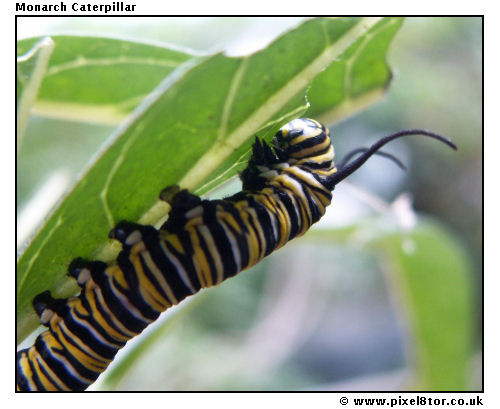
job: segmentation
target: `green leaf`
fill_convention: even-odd
[[[386,35],[386,26],[400,26],[400,18],[341,18],[336,19],[314,19],[285,34],[265,49],[249,56],[233,58],[219,54],[202,58],[190,58],[173,70],[123,122],[96,157],[92,164],[33,239],[18,260],[17,288],[18,336],[22,340],[36,325],[37,319],[32,310],[31,301],[36,294],[49,289],[57,296],[66,296],[77,291],[75,283],[64,276],[68,264],[76,256],[92,259],[111,260],[118,254],[119,246],[106,239],[109,229],[122,219],[156,225],[166,217],[168,206],[157,200],[158,194],[166,185],[177,184],[194,191],[206,191],[208,181],[222,182],[241,169],[255,133],[269,140],[276,129],[287,121],[304,113],[307,108],[305,98],[310,82],[333,61],[356,60],[364,56],[364,51],[356,52],[366,36]],[[57,89],[95,72],[92,67],[83,66],[80,71],[70,70],[66,81],[42,87],[41,99],[63,101],[70,96]],[[75,100],[78,104],[106,103],[119,104],[134,97],[127,94],[115,100],[94,88],[92,92],[82,90]],[[129,71],[126,80],[122,79],[121,86],[142,79],[142,66],[140,71]],[[364,86],[366,90],[385,86],[389,77],[380,81],[380,75],[373,75],[373,87]],[[109,72],[102,74],[103,88],[107,88],[106,81],[112,81]],[[68,43],[65,61],[79,61],[68,55],[72,48]],[[379,55],[380,60],[385,61],[385,55]],[[104,59],[111,58],[104,52]],[[354,68],[358,63],[350,62]]]
[[[471,333],[472,327],[472,310],[470,265],[463,248],[448,231],[435,221],[423,219],[407,237],[397,233],[385,234],[375,241],[377,249],[383,250],[383,262],[389,269],[391,279],[399,295],[413,342],[412,357],[417,379],[415,389],[422,390],[458,391],[467,389],[467,373],[472,347]]]
[[[357,47],[351,47],[343,58],[335,61],[315,78],[308,93],[308,99],[312,106],[307,114],[325,123],[334,123],[365,108],[383,96],[392,78],[392,74],[387,62],[386,57],[392,39],[403,23],[402,19],[381,22],[378,29],[372,31],[359,39]]]

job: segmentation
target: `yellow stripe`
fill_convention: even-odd
[[[280,231],[280,240],[277,244],[276,249],[281,248],[289,239],[290,234],[291,222],[288,212],[285,206],[282,201],[275,197],[273,192],[271,188],[268,188],[263,190],[263,191],[272,202],[272,207],[268,208],[271,213],[277,216],[279,223],[278,223]],[[281,189],[281,187],[275,180],[271,183],[278,188]]]
[[[275,225],[275,219],[274,215],[276,215],[276,210],[275,212],[276,206],[276,201],[270,196],[268,196],[267,192],[264,190],[263,192],[258,194],[254,196],[256,201],[265,207],[268,212],[271,219],[272,228],[273,232],[278,233],[276,234],[280,233],[277,231],[280,226]]]
[[[185,253],[184,249],[177,235],[173,234],[167,234],[169,235],[165,236],[164,240],[169,242],[174,248],[177,252],[184,255]]]
[[[255,226],[258,237],[256,237],[258,243],[256,249],[259,247],[259,241],[260,243],[260,253],[258,253],[258,257],[257,262],[261,260],[264,256],[266,244],[266,240],[265,235],[262,229],[260,221],[258,218],[257,213],[255,209],[249,207],[248,210],[249,217],[252,217],[254,221],[254,226]]]
[[[214,285],[211,273],[209,264],[204,252],[201,246],[198,236],[195,231],[191,230],[190,235],[194,251],[192,258],[194,264],[197,272],[198,277],[203,288],[209,287]]]
[[[303,158],[308,157],[309,161],[314,160],[314,153],[324,151],[328,146],[332,146],[330,141],[329,139],[325,139],[324,141],[318,144],[316,144],[311,147],[302,149],[301,151],[291,153],[291,157],[296,158]]]
[[[290,190],[292,193],[291,197],[295,204],[295,208],[300,212],[299,216],[302,227],[298,235],[302,235],[310,226],[310,218],[312,217],[310,214],[310,210],[308,206],[307,201],[302,191],[305,187],[298,182],[292,179],[282,175],[284,177],[280,177],[278,181],[281,184],[282,188]],[[304,213],[306,208],[308,213]],[[300,201],[301,205],[296,201]],[[307,214],[311,217],[308,218]],[[296,185],[300,185],[300,188]]]
[[[238,234],[242,234],[242,229],[232,214],[224,209],[221,205],[217,205],[216,210],[216,216],[218,220],[225,220],[227,224],[231,226],[234,231]]]
[[[123,272],[120,267],[116,264],[112,264],[107,267],[105,272],[109,278],[109,281],[112,282],[112,277],[118,284],[119,282],[120,286],[126,290],[129,290],[130,288],[127,281],[126,280]]]
[[[118,340],[114,339],[114,342],[104,338],[95,328],[93,324],[85,319],[85,317],[90,317],[90,314],[83,305],[80,299],[76,297],[72,297],[68,299],[68,304],[73,311],[73,320],[83,327],[90,331],[95,338],[100,342],[111,348],[117,348],[121,347],[117,344]],[[79,317],[82,316],[82,318]]]
[[[222,261],[214,239],[207,226],[203,225],[198,228],[199,231],[206,243],[215,265],[216,270],[217,280],[216,284],[222,283],[223,278],[223,274],[224,270]]]
[[[154,309],[159,312],[165,311],[170,304],[157,290],[151,281],[147,277],[144,272],[144,270],[139,258],[136,247],[136,244],[132,249],[132,251],[129,257],[130,262],[133,264],[135,271],[139,284],[138,288],[140,292],[142,297],[150,307]]]
[[[30,357],[30,361],[35,368],[36,374],[40,383],[43,385],[43,390],[52,391],[57,391],[58,389],[57,385],[53,384],[45,375],[42,370],[40,364],[41,362],[46,363],[41,358],[37,351],[33,351]],[[34,387],[37,391],[38,389],[34,382]],[[46,365],[42,365],[44,369],[47,369]],[[36,358],[40,358],[40,362],[38,359]]]
[[[239,211],[241,218],[247,227],[248,231],[244,236],[248,243],[249,259],[247,267],[253,266],[258,262],[259,258],[259,254],[257,253],[258,247],[258,243],[256,233],[253,229],[249,220],[251,216],[249,214],[248,210],[249,206],[247,201],[242,201],[235,204],[236,209]]]
[[[296,166],[301,165],[307,162],[319,163],[323,163],[334,159],[335,155],[334,154],[334,150],[332,145],[330,145],[330,148],[325,153],[318,155],[310,155],[312,156],[302,158],[297,161]],[[315,168],[314,173],[319,172]],[[334,169],[333,164],[332,165],[332,169]]]
[[[154,261],[149,251],[145,250],[142,255],[146,264],[149,269],[153,274],[164,291],[169,299],[169,306],[177,304],[179,302],[176,297],[174,293],[166,280],[163,272],[159,268]]]
[[[101,362],[88,356],[86,353],[77,347],[71,344],[70,340],[66,336],[61,328],[58,327],[57,329],[53,329],[53,333],[57,334],[59,340],[65,349],[74,357],[84,366],[88,369],[97,372],[103,372],[107,365],[103,366]]]
[[[190,229],[195,228],[198,226],[203,225],[203,219],[201,216],[197,216],[190,219],[186,222],[185,227],[184,225],[185,230],[189,230]]]
[[[313,132],[305,134],[303,134],[292,139],[291,138],[289,142],[291,146],[296,145],[305,141],[313,137],[315,137],[324,133],[322,129],[318,128]]]
[[[22,353],[21,358],[19,361],[21,371],[25,378],[27,379],[28,383],[29,389],[36,389],[36,386],[33,380],[33,372],[30,365],[29,364],[29,359],[26,353]],[[28,350],[28,354],[32,354],[32,350],[36,348],[32,347]]]
[[[68,328],[65,322],[62,319],[58,328],[59,340],[64,343],[65,347],[69,350],[76,350],[78,354],[72,354],[75,356],[80,355],[84,358],[78,360],[88,368],[91,370],[98,372],[103,372],[107,367],[111,361],[101,356],[90,348]],[[77,346],[71,345],[70,340],[77,344]],[[69,340],[66,334],[71,338]]]
[[[59,377],[50,367],[40,355],[34,347],[30,349],[30,358],[31,362],[35,364],[38,368],[37,373],[40,373],[40,367],[42,367],[56,383],[54,390],[70,390]],[[61,345],[49,331],[42,333],[43,341],[52,352],[54,348],[60,349]]]
[[[94,289],[86,289],[85,295],[90,305],[91,309],[89,312],[92,317],[106,332],[110,336],[119,341],[126,341],[136,335],[136,334],[124,327],[121,323],[108,308],[101,291],[99,287],[95,286]],[[108,316],[110,316],[116,327],[118,327],[121,332],[119,332],[109,325],[97,307],[97,299],[96,301],[94,290],[95,290],[99,299],[99,304],[103,310],[105,310]]]

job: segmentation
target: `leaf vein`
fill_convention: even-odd
[[[42,250],[45,246],[48,241],[60,225],[62,225],[63,219],[61,215],[57,220],[56,224],[54,226],[48,233],[33,256],[29,259],[28,265],[18,287],[18,296],[22,293],[22,289],[25,282],[31,270],[34,263],[38,258]]]
[[[164,60],[151,58],[131,57],[127,57],[123,56],[114,58],[107,58],[93,59],[82,56],[66,63],[51,66],[47,71],[46,77],[57,74],[61,72],[86,66],[111,66],[119,64],[138,64],[165,67],[176,67],[181,63],[173,60]]]

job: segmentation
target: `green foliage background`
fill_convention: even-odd
[[[34,324],[29,305],[33,295],[48,288],[61,295],[76,291],[72,282],[63,278],[65,267],[74,256],[109,258],[117,251],[104,239],[110,227],[121,218],[157,223],[165,210],[157,206],[157,193],[166,185],[180,181],[188,187],[204,193],[243,168],[254,133],[269,139],[277,128],[291,118],[304,114],[334,124],[379,99],[392,76],[384,58],[391,40],[390,64],[398,72],[388,95],[381,103],[332,128],[337,153],[370,142],[362,140],[403,128],[426,127],[452,137],[460,148],[457,155],[424,140],[393,148],[411,167],[407,175],[397,175],[392,166],[375,160],[352,180],[377,195],[366,202],[380,211],[370,213],[357,195],[338,187],[335,200],[348,206],[330,210],[328,223],[250,271],[200,295],[168,313],[161,323],[129,347],[95,387],[105,389],[327,389],[358,388],[355,379],[370,375],[369,389],[463,390],[481,388],[479,363],[481,242],[480,157],[480,19],[409,19],[394,40],[402,19],[386,19],[342,53],[323,71],[307,72],[307,68],[360,20],[347,18],[339,20],[312,19],[256,54],[236,58],[209,52],[214,43],[223,48],[254,38],[270,20],[251,19],[149,20],[127,26],[126,34],[139,42],[119,41],[123,26],[110,20],[104,27],[88,19],[72,19],[66,23],[88,35],[105,34],[98,38],[53,35],[54,47],[19,151],[18,202],[19,212],[53,171],[62,168],[74,174],[80,173],[104,141],[92,167],[24,251],[18,263],[18,331],[24,335]],[[412,211],[392,212],[389,202],[402,190],[412,190],[417,210],[436,215],[432,218],[420,218],[412,229],[399,219]],[[18,101],[33,75],[37,53],[18,64]],[[24,55],[39,39],[29,39],[18,42],[18,55]],[[49,32],[65,33],[65,20],[55,20]],[[288,85],[292,91],[277,104],[271,99]],[[239,189],[230,183],[215,196]],[[157,41],[177,41],[176,47],[160,46]],[[204,160],[203,174],[196,170],[197,163]],[[460,84],[458,98],[449,98]],[[373,348],[382,348],[383,353],[372,354]],[[285,25],[298,24],[279,19]],[[349,350],[355,339],[357,349]]]

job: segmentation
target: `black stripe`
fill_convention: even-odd
[[[315,156],[311,157],[311,161],[310,161],[303,163],[299,166],[298,167],[303,170],[310,171],[310,169],[319,170],[328,170],[332,168],[333,164],[333,160],[323,161],[325,162],[319,162],[315,160],[315,157],[320,155],[315,154]],[[318,176],[313,172],[312,172],[314,176]]]
[[[150,255],[153,262],[161,272],[167,283],[172,290],[172,291],[178,303],[187,296],[192,294],[191,290],[182,280],[173,263],[168,258],[160,246],[160,239],[157,231],[155,235],[151,234],[144,237],[143,240],[145,246]],[[156,278],[154,278],[155,285],[159,292],[168,300],[173,304],[175,300],[171,300],[163,290],[160,284]],[[145,262],[143,262],[143,267],[145,268]]]
[[[58,390],[63,390],[59,387],[58,383],[59,385],[62,381],[61,380],[57,381],[54,380],[49,374],[46,370],[42,364],[41,366],[39,362],[39,371],[43,373],[57,389]],[[46,390],[44,387],[42,390]]]
[[[139,290],[139,283],[138,276],[139,272],[136,271],[134,266],[130,259],[130,255],[128,251],[122,251],[117,258],[118,265],[123,272],[130,289],[126,289],[121,286],[117,280],[113,279],[113,284],[121,293],[125,295],[129,303],[136,307],[147,320],[156,320],[160,313],[151,306],[148,303],[142,296]],[[132,256],[137,258],[137,253]]]
[[[73,346],[79,350],[85,355],[102,363],[106,363],[106,359],[112,360],[116,354],[118,350],[117,349],[107,348],[103,350],[104,354],[100,354],[100,353],[104,346],[98,339],[92,336],[92,337],[84,339],[78,332],[73,331],[70,325],[70,319],[72,322],[72,317],[66,317],[65,322],[68,329],[72,333],[68,333],[62,326],[59,326],[60,331],[62,332],[66,340]],[[99,354],[103,359],[98,358],[90,354],[79,346],[77,342],[74,341],[75,337],[77,338],[90,349],[97,354]],[[88,331],[79,331],[82,332],[88,333]],[[62,340],[58,337],[60,342]]]
[[[44,391],[45,387],[40,379],[39,372],[35,365],[32,361],[33,360],[29,359],[29,363],[33,376],[32,374],[32,379],[36,386],[36,390],[40,391]],[[38,366],[41,367],[40,363],[38,361]]]
[[[254,230],[258,245],[258,255],[265,254],[266,247],[265,238],[265,232],[260,229],[261,225],[260,226],[260,221],[258,217],[258,212],[256,208],[256,203],[253,197],[249,195],[247,199],[251,209],[254,210],[257,217],[257,220],[254,219],[254,214],[251,212],[247,212],[248,220],[249,220],[249,224],[252,228]],[[262,231],[264,238],[264,243],[261,238],[260,231]]]
[[[332,195],[330,191],[323,185],[319,187],[310,183],[307,179],[303,178],[300,174],[298,175],[290,172],[285,175],[299,182],[304,188],[308,188],[315,193],[315,197],[316,196],[320,195],[331,200]],[[314,173],[303,169],[301,170],[311,175],[320,183],[322,183]]]
[[[298,195],[291,191],[290,198],[295,204],[294,206],[297,211],[297,215],[298,219],[297,220],[298,226],[297,231],[294,235],[290,237],[290,240],[296,236],[305,226],[309,227],[311,223],[310,217],[308,213],[308,207],[307,198],[302,194]]]
[[[28,351],[29,353],[29,349],[25,349],[17,352],[16,378],[16,383],[22,391],[26,391],[31,390],[29,386],[30,384],[29,380],[26,376],[21,366],[21,361],[24,354],[33,373],[33,368],[30,361]]]
[[[158,280],[153,272],[149,269],[148,265],[145,260],[141,252],[139,255],[139,260],[142,266],[144,274],[147,280],[151,281],[150,282],[156,290],[165,301],[157,298],[154,294],[150,293],[150,296],[154,298],[159,304],[164,305],[166,300],[167,303],[173,304],[173,300],[170,299],[161,286]],[[151,257],[152,261],[158,269],[159,269],[155,262]],[[151,256],[151,253],[148,249],[148,251]],[[165,310],[167,307],[165,305]]]
[[[301,184],[303,192],[304,192],[304,196],[307,202],[307,206],[310,211],[312,219],[308,216],[308,220],[309,226],[316,222],[320,219],[322,215],[317,204],[318,198],[312,196],[310,190],[314,190],[315,192],[324,193],[324,191],[316,187],[309,184],[306,180],[301,178],[294,174],[290,173],[286,175],[292,179],[293,179]]]
[[[62,349],[55,348],[51,347],[52,354],[56,351],[67,360],[76,372],[81,376],[92,381],[96,379],[100,374],[100,372],[97,372],[88,368],[82,363],[76,359],[76,358],[69,350],[64,347],[64,343],[60,337],[58,333],[51,331],[52,336],[57,340],[62,347]]]
[[[272,252],[276,248],[277,244],[281,241],[282,237],[281,236],[281,226],[278,213],[278,209],[273,207],[269,207],[266,205],[262,206],[268,211],[265,212],[269,215],[270,225],[271,223],[275,226],[270,228],[270,235],[273,236],[276,230],[277,237],[272,239]],[[260,194],[265,197],[270,204],[271,204],[278,199],[264,192],[261,192]],[[267,246],[269,249],[271,246],[271,242]]]
[[[311,148],[317,145],[319,145],[325,142],[326,136],[323,132],[319,134],[314,136],[311,136],[299,143],[292,145],[291,145],[286,149],[290,153],[297,153],[301,151],[302,150]],[[330,147],[329,145],[328,148]]]
[[[55,373],[57,377],[63,381],[71,390],[84,390],[89,385],[85,382],[82,382],[80,379],[76,378],[67,370],[65,365],[56,358],[53,355],[52,349],[56,351],[63,352],[55,348],[49,348],[41,338],[40,335],[35,342],[34,346],[47,366]]]
[[[151,253],[151,249],[157,247],[159,239],[157,230],[151,226],[141,226],[140,230],[142,235],[142,241],[146,249],[149,253],[153,262],[157,268],[161,271]],[[163,289],[155,275],[149,268],[141,251],[138,255],[145,276],[167,303],[173,304],[175,301],[170,299]],[[135,271],[135,267],[130,260],[130,255],[127,259],[127,266],[135,272],[134,278],[137,278],[138,272]],[[149,295],[156,300],[158,304],[164,305],[164,301],[156,297],[152,294]],[[139,285],[138,280],[136,285]]]
[[[178,302],[182,301],[183,299],[192,294],[191,289],[185,284],[175,266],[173,263],[164,252],[158,241],[155,246],[147,247],[153,260],[162,273],[175,296]],[[167,244],[163,241],[162,242],[169,251]],[[193,289],[195,289],[194,284],[193,285]]]
[[[217,273],[216,268],[215,261],[212,256],[212,254],[209,250],[209,247],[204,238],[198,230],[197,230],[192,233],[197,235],[200,245],[201,248],[204,254],[210,269],[210,274],[212,278],[212,283],[216,284],[218,280],[217,277]],[[224,275],[222,271],[222,276]]]
[[[231,243],[220,221],[216,216],[217,204],[219,204],[222,211],[224,205],[218,201],[213,206],[207,207],[204,212],[204,221],[213,238],[222,262],[224,271],[223,274],[223,278],[233,276],[238,272],[235,257]],[[234,237],[236,234],[230,230],[233,234]]]
[[[224,210],[228,212],[234,219],[239,227],[240,227],[241,233],[236,230],[230,223],[226,223],[227,226],[231,231],[235,237],[239,248],[240,254],[241,267],[242,269],[248,265],[249,261],[249,252],[248,243],[246,239],[246,235],[248,231],[248,229],[241,217],[238,210],[235,208],[234,203],[236,195],[235,195],[225,200],[221,201],[221,205],[223,206]],[[246,192],[239,192],[240,200],[246,200]]]
[[[202,287],[201,283],[198,278],[194,264],[192,258],[194,251],[190,235],[187,231],[183,230],[176,235],[185,253],[181,253],[176,250],[174,246],[167,241],[164,242],[168,249],[170,251],[175,255],[184,268],[187,273],[196,292],[200,290]]]
[[[314,151],[313,153],[301,154],[300,155],[300,151],[298,152],[294,155],[294,159],[309,159],[310,161],[314,161],[315,156],[321,156],[327,153],[331,147],[330,144],[328,146],[322,150]]]
[[[276,248],[277,242],[274,236],[274,231],[272,225],[274,223],[272,219],[269,211],[265,205],[255,200],[253,206],[257,214],[258,219],[260,227],[263,233],[265,240],[265,247],[264,256],[266,256],[272,252]]]
[[[97,281],[93,276],[93,279],[99,286],[105,305],[110,312],[126,329],[136,334],[141,332],[147,324],[146,322],[137,318],[129,312],[127,308],[123,306],[120,299],[115,295],[114,291],[111,287],[109,281],[110,277],[104,274]],[[115,324],[112,324],[112,318],[101,303],[95,289],[93,292],[97,309],[109,325],[116,329]],[[88,301],[85,292],[82,292],[81,297],[83,306],[92,316],[92,307]],[[118,330],[118,332],[126,337],[130,336]]]
[[[91,349],[104,358],[108,359],[112,359],[119,349],[125,345],[125,342],[117,340],[110,336],[93,317],[85,316],[81,314],[75,309],[73,309],[71,317],[66,317],[65,322],[68,327],[80,340],[91,348]],[[96,335],[97,333],[99,335],[107,341],[116,345],[115,348],[102,343]],[[105,318],[108,325],[121,334],[125,335],[115,327],[113,322],[110,326],[107,319]],[[84,325],[79,323],[74,317],[86,322],[91,329]]]
[[[289,240],[296,236],[299,229],[298,221],[299,223],[298,217],[294,203],[284,188],[280,189],[273,185],[274,192],[278,198],[278,199],[284,206],[288,214],[291,223],[290,228],[290,234],[288,240]]]

